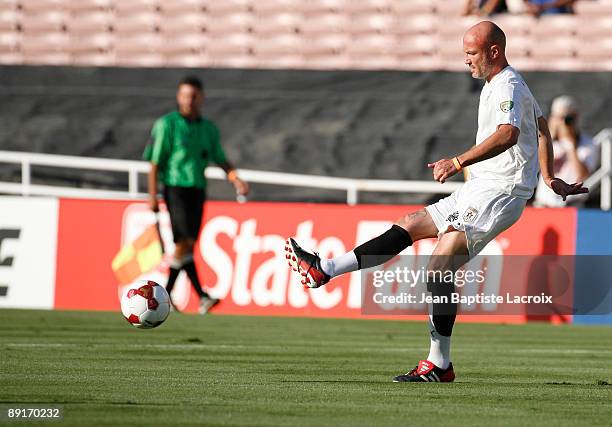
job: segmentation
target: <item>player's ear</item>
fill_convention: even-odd
[[[500,55],[500,50],[498,45],[494,44],[490,46],[490,54],[492,59],[497,59]]]

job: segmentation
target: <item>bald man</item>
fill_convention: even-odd
[[[587,191],[580,183],[568,184],[553,176],[552,159],[552,143],[547,124],[537,103],[523,79],[508,63],[505,54],[506,38],[502,30],[492,22],[482,21],[468,30],[463,37],[465,60],[473,78],[486,80],[480,97],[476,146],[449,159],[442,159],[427,165],[432,170],[434,180],[443,183],[469,165],[470,179],[459,190],[424,209],[404,215],[385,233],[357,247],[353,251],[332,259],[325,259],[301,248],[293,238],[287,240],[285,249],[290,266],[301,274],[303,284],[312,288],[320,287],[337,275],[384,264],[419,239],[439,238],[427,267],[427,290],[431,293],[429,309],[430,350],[427,358],[418,362],[417,366],[406,374],[394,377],[393,382],[452,382],[456,376],[450,358],[451,336],[457,311],[457,304],[452,302],[451,294],[455,292],[454,273],[470,259],[479,253],[487,244],[519,219],[538,182],[538,169],[549,187],[562,198]]]

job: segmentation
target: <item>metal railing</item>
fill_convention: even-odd
[[[21,168],[21,183],[0,181],[0,193],[9,194],[54,196],[60,197],[97,198],[118,198],[143,199],[147,197],[146,193],[139,192],[139,175],[149,172],[149,163],[142,161],[134,161],[20,152],[0,151],[0,163],[20,164]],[[359,192],[413,193],[450,194],[463,184],[458,182],[448,182],[442,185],[434,181],[369,180],[318,176],[240,169],[241,177],[251,183],[291,186],[345,191],[347,204],[354,205],[358,203]],[[87,170],[96,170],[128,173],[128,191],[116,191],[33,184],[31,166],[41,166]],[[595,142],[601,146],[601,167],[584,182],[592,191],[601,185],[601,209],[606,210],[612,209],[612,128],[601,130],[595,137]],[[217,167],[208,167],[206,171],[206,177],[215,180],[226,180],[224,171]]]

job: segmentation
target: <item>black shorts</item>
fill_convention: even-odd
[[[169,212],[174,242],[178,242],[179,240],[190,239],[197,240],[199,233],[202,221],[204,203],[206,198],[205,190],[191,187],[178,187],[166,186],[163,192],[163,196]]]

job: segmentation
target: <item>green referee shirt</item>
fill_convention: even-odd
[[[164,184],[170,186],[205,188],[207,182],[203,172],[211,160],[217,164],[225,163],[226,159],[220,143],[220,136],[218,128],[209,120],[202,118],[191,121],[184,118],[177,110],[158,119],[153,126],[151,133],[151,142],[147,147],[143,155],[144,159],[158,165],[158,180]]]

